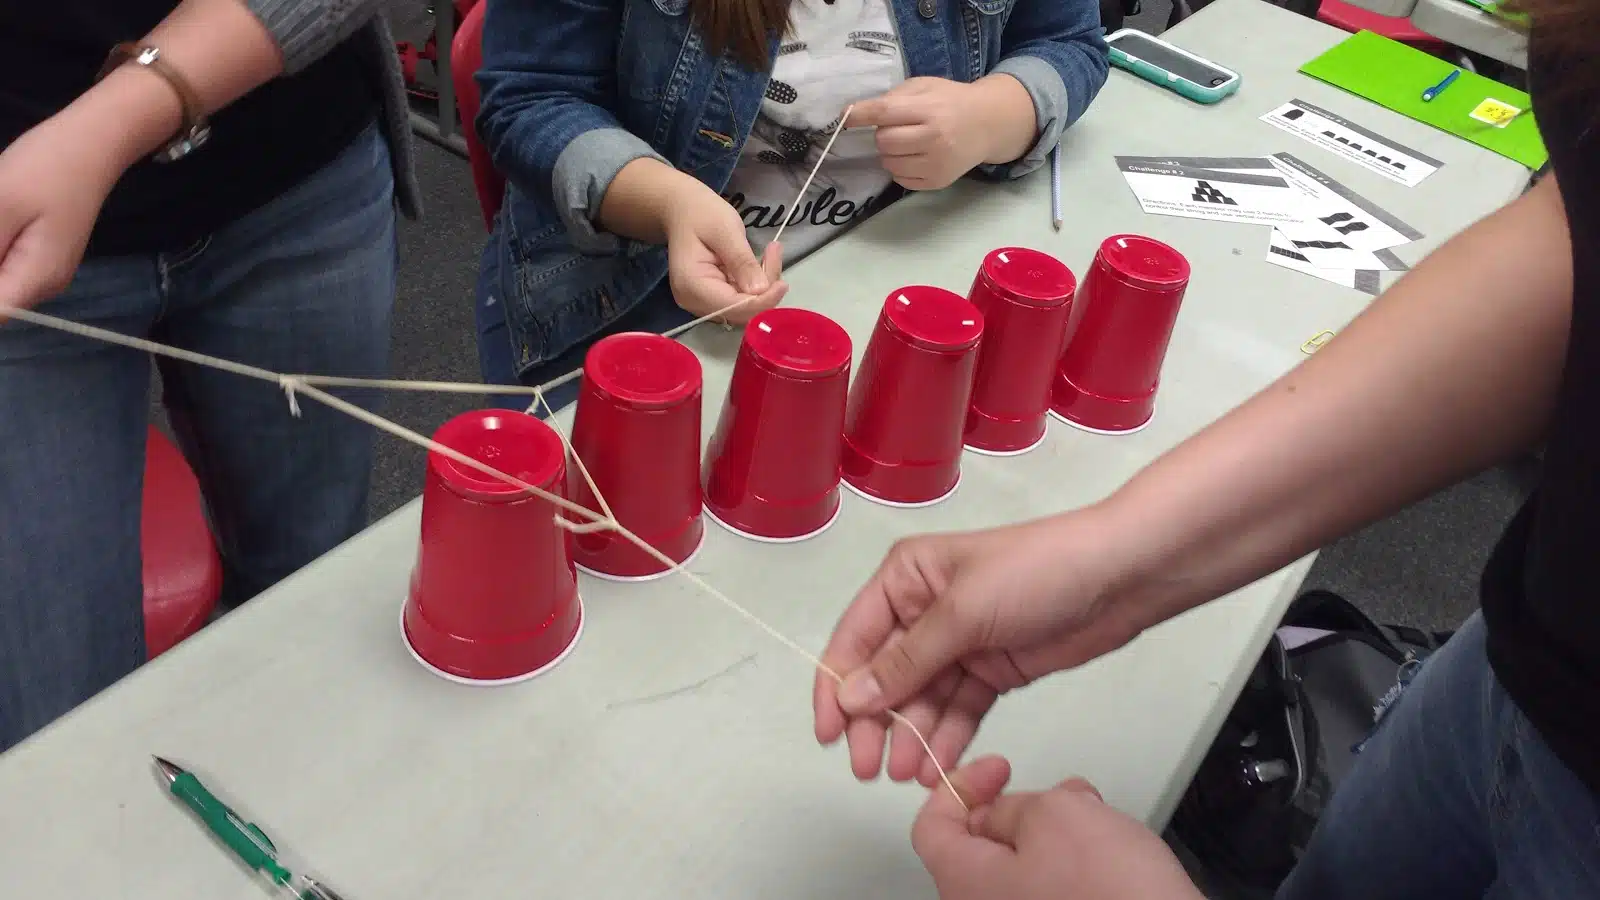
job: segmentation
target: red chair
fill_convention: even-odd
[[[154,659],[199,630],[212,615],[221,592],[222,566],[206,518],[199,484],[182,453],[153,426],[148,433],[141,529],[142,537],[143,600],[148,658]]]
[[[1454,53],[1454,48],[1449,44],[1415,27],[1407,17],[1386,16],[1357,7],[1342,0],[1322,0],[1317,17],[1319,21],[1351,33],[1367,30],[1401,43],[1406,44],[1433,55],[1449,57]]]
[[[462,132],[468,151],[468,158],[486,227],[492,229],[494,219],[499,210],[505,186],[503,178],[496,172],[476,130],[475,123],[480,104],[480,97],[474,77],[481,66],[484,17],[487,4],[473,0],[458,28],[451,49],[451,66],[457,104],[462,124]]]

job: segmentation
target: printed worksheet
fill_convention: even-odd
[[[1270,160],[1290,182],[1307,193],[1306,219],[1321,221],[1341,234],[1346,242],[1354,249],[1373,252],[1396,247],[1424,237],[1420,231],[1318,170],[1288,153],[1277,153]]]
[[[1342,117],[1297,98],[1260,117],[1264,121],[1402,184],[1414,186],[1442,167],[1443,163],[1357,125]]]
[[[1268,262],[1376,297],[1381,291],[1380,272],[1372,270],[1330,269],[1316,266],[1279,231],[1274,228],[1266,257]]]
[[[1354,247],[1354,238],[1339,232],[1320,219],[1276,225],[1274,239],[1286,241],[1315,267],[1332,269],[1404,271],[1409,268],[1389,249],[1371,251]]]
[[[1231,171],[1157,162],[1145,162],[1136,157],[1117,157],[1117,163],[1145,213],[1232,222],[1269,225],[1299,222],[1305,196],[1274,169],[1255,171]]]

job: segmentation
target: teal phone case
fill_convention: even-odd
[[[1223,85],[1215,87],[1197,84],[1144,61],[1131,57],[1112,45],[1110,49],[1110,60],[1113,64],[1150,82],[1171,90],[1192,101],[1204,104],[1216,103],[1235,92],[1242,80],[1237,74]]]

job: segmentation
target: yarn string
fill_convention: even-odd
[[[581,376],[582,367],[535,387],[305,375],[288,375],[25,309],[0,309],[0,318],[8,318],[277,385],[285,394],[291,415],[301,417],[300,394],[387,433],[537,497],[556,508],[555,523],[567,531],[580,534],[613,532],[795,653],[842,686],[843,675],[751,611],[622,525],[558,421],[544,394]],[[531,394],[534,399],[527,412],[541,409],[602,511],[598,512],[528,483],[326,391],[325,387],[349,387],[460,394]],[[888,710],[887,717],[907,728],[936,767],[941,781],[965,810],[969,807],[922,731],[899,711]],[[848,120],[853,105],[845,109],[771,243],[777,243]],[[756,300],[754,294],[664,333],[670,339]]]
[[[559,527],[582,534],[610,530],[798,655],[840,685],[845,677],[811,652],[736,601],[623,526],[610,512],[600,513],[524,481],[313,385],[305,377],[279,374],[266,369],[187,350],[26,309],[0,310],[0,318],[10,318],[74,335],[222,371],[272,384],[284,391],[295,414],[300,409],[296,397],[304,396],[398,438],[530,494],[579,519],[575,522],[557,512],[554,520]],[[891,709],[886,716],[907,728],[933,762],[946,788],[965,809],[968,805],[921,730],[900,712]],[[563,431],[556,429],[565,450],[570,453],[602,506],[603,498]],[[538,392],[535,398],[549,412],[548,404]]]

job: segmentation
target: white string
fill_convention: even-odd
[[[842,113],[836,126],[790,208],[789,212],[780,223],[779,228],[771,242],[775,244],[779,242],[790,220],[794,218],[794,212],[800,208],[805,196],[821,166],[831,151],[833,145],[846,123],[853,108],[851,103]]]
[[[388,433],[525,492],[581,519],[575,523],[558,514],[554,519],[561,528],[586,531],[610,530],[711,596],[842,685],[845,678],[808,650],[620,524],[610,513],[602,515],[501,471],[312,385],[307,377],[280,374],[262,368],[207,355],[25,309],[0,309],[0,318],[11,318],[48,328],[277,385],[288,396],[292,412],[298,412],[297,395],[302,395]],[[887,717],[907,727],[933,762],[945,786],[965,809],[967,800],[958,791],[921,730],[901,713],[890,709]],[[572,453],[570,442],[558,427],[557,433],[565,449]],[[536,393],[537,402],[550,412],[541,392]],[[599,502],[604,503],[590,478],[589,483]],[[557,381],[569,380],[579,373],[573,372]]]

